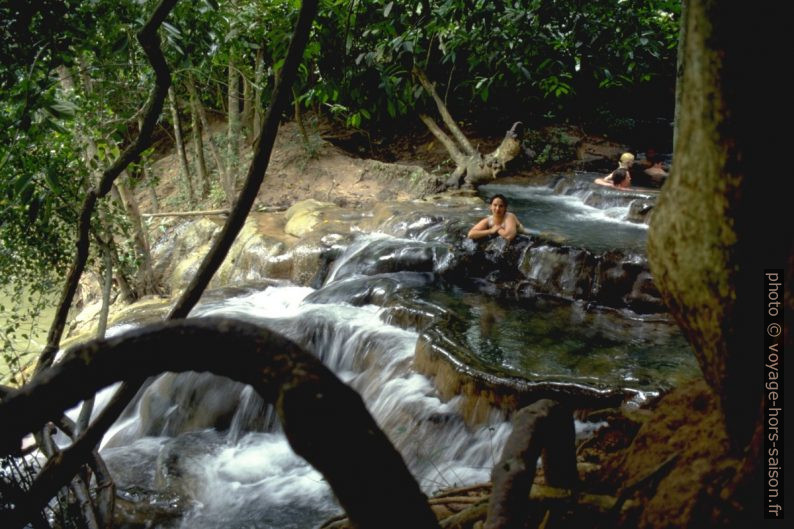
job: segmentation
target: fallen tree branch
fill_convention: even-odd
[[[447,180],[446,185],[454,189],[460,186],[473,187],[497,177],[511,161],[518,157],[523,151],[521,144],[524,128],[522,122],[515,122],[507,132],[499,147],[493,152],[483,155],[474,148],[460,129],[424,72],[416,66],[413,73],[425,90],[433,99],[444,123],[453,137],[448,136],[430,116],[420,113],[419,118],[433,135],[445,148],[457,166]],[[532,156],[529,151],[524,151],[528,156]]]
[[[0,449],[4,453],[14,450],[22,436],[41,427],[46,421],[110,384],[130,377],[138,380],[166,371],[207,371],[249,384],[268,402],[274,404],[291,447],[323,474],[355,526],[363,528],[438,528],[438,524],[424,496],[400,455],[377,425],[358,394],[343,383],[316,358],[279,334],[245,322],[219,318],[203,318],[199,320],[161,323],[108,340],[95,340],[72,348],[61,361],[0,403],[0,424],[4,424],[4,433],[0,440]],[[42,505],[33,505],[27,496],[24,503],[2,514],[8,516],[4,527],[19,528]],[[395,504],[400,505],[398,510],[389,509]]]
[[[179,217],[200,216],[223,215],[228,215],[231,211],[227,208],[222,209],[207,210],[195,211],[171,212],[145,213],[141,214],[141,217],[147,218],[166,217]]]
[[[438,497],[430,498],[427,502],[431,505],[437,505],[451,503],[463,504],[470,503],[477,503],[482,500],[482,496],[448,496],[444,497]]]
[[[485,490],[487,489],[490,493],[491,483],[479,483],[467,486],[445,489],[434,495],[433,498],[443,498],[449,496],[457,496],[476,491]]]
[[[440,522],[441,529],[462,529],[470,527],[475,521],[485,519],[488,507],[488,499],[486,496],[481,502],[448,517]]]
[[[465,166],[467,155],[461,153],[454,142],[436,123],[431,117],[425,114],[419,114],[420,119],[439,142],[445,147],[453,161],[459,166]]]

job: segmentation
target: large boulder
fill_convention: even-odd
[[[323,212],[327,210],[339,208],[334,203],[328,202],[323,202],[313,199],[308,199],[296,203],[285,212],[286,224],[284,231],[288,234],[297,237],[302,237],[315,229],[315,227],[323,221]]]

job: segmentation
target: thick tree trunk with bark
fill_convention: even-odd
[[[766,368],[779,353],[765,349],[765,315],[769,310],[765,270],[778,269],[786,276],[784,293],[778,292],[790,314],[794,300],[792,293],[793,268],[791,222],[785,218],[783,195],[770,185],[780,169],[771,153],[784,152],[790,140],[768,122],[771,116],[783,123],[789,123],[789,94],[783,94],[783,83],[762,82],[784,59],[782,21],[789,19],[781,10],[749,9],[743,4],[720,3],[715,0],[687,0],[682,21],[682,70],[672,171],[660,195],[649,230],[648,253],[654,280],[671,311],[692,345],[705,379],[719,397],[730,443],[744,463],[737,473],[711,485],[714,500],[712,518],[727,527],[756,525],[775,500],[761,496],[768,478],[763,465],[768,456],[765,409],[772,406],[763,384],[773,376],[778,377],[779,364]],[[790,335],[785,330],[779,347],[790,346]]]
[[[446,149],[457,167],[450,176],[446,183],[447,187],[456,188],[462,186],[470,188],[494,179],[505,170],[507,164],[519,156],[522,152],[521,142],[523,138],[524,128],[522,122],[515,122],[507,132],[500,146],[493,152],[483,155],[476,150],[458,126],[435,89],[433,85],[422,71],[416,68],[414,74],[427,92],[433,99],[443,122],[451,133],[452,138],[443,131],[431,117],[425,114],[419,114],[420,118],[430,131]]]
[[[746,445],[755,427],[762,395],[759,376],[762,364],[757,343],[748,350],[763,330],[762,284],[764,267],[784,266],[787,242],[769,236],[773,227],[757,225],[759,210],[771,218],[783,210],[772,207],[775,193],[765,183],[773,170],[769,147],[782,143],[763,120],[783,101],[773,98],[774,88],[758,81],[766,75],[763,60],[767,39],[758,39],[746,27],[746,6],[726,6],[712,0],[687,1],[683,30],[683,75],[681,83],[681,107],[672,173],[658,201],[649,233],[648,249],[654,280],[693,346],[705,378],[721,399],[727,427],[738,449]]]

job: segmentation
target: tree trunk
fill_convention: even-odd
[[[307,150],[309,148],[310,142],[306,127],[304,122],[298,95],[297,91],[293,88],[292,92],[293,98],[294,114],[294,118],[299,128],[303,142],[304,142],[304,146]]]
[[[237,179],[237,175],[240,162],[239,158],[240,150],[239,152],[240,133],[239,82],[240,77],[234,62],[234,58],[230,56],[228,68],[228,125],[227,148],[227,158],[229,170],[229,179],[226,184],[225,188],[230,205],[234,199]]]
[[[139,276],[135,289],[142,295],[157,294],[158,292],[153,269],[153,262],[146,232],[145,224],[141,215],[135,195],[128,187],[125,178],[118,181],[114,188],[124,208],[126,213],[133,225],[134,235],[134,244],[140,261]]]
[[[264,64],[263,49],[260,47],[257,51],[256,58],[254,80],[254,100],[253,131],[255,136],[252,140],[255,142],[261,127],[261,123],[263,111],[262,102],[262,95],[264,79]]]
[[[145,162],[140,163],[141,178],[144,184],[149,191],[152,202],[152,208],[153,212],[159,211],[159,202],[156,190],[156,183],[153,177],[148,174],[148,170]],[[143,118],[139,116],[138,122],[139,130],[143,127]]]
[[[254,109],[253,100],[253,89],[251,81],[246,76],[242,76],[243,88],[243,108],[241,116],[241,125],[242,131],[245,136],[246,140],[250,142],[253,138],[254,133],[253,124]]]
[[[195,205],[196,201],[183,139],[181,120],[179,115],[177,99],[172,85],[168,91],[169,103],[170,103],[175,139],[175,146],[179,158],[180,166],[180,173],[188,194],[188,199],[191,206]]]
[[[678,133],[680,117],[680,112],[682,105],[682,86],[684,66],[684,60],[685,42],[687,35],[685,23],[680,23],[679,38],[677,49],[676,79],[675,90],[675,99],[673,129],[673,145],[676,145]],[[688,0],[681,0],[681,20],[684,21],[687,17],[687,8]]]
[[[208,198],[210,191],[210,181],[204,154],[203,137],[203,129],[198,107],[200,103],[198,100],[198,96],[191,79],[186,84],[188,88],[191,117],[191,130],[193,145],[195,153],[196,167],[198,173],[201,186],[201,197]]]
[[[228,174],[227,169],[212,138],[211,131],[204,107],[200,99],[192,77],[189,75],[187,83],[188,89],[190,93],[191,100],[195,102],[197,112],[200,119],[202,129],[208,132],[208,145],[217,169],[222,189],[226,190],[226,183],[228,180]]]
[[[107,244],[102,244],[100,248],[102,256],[103,268],[102,295],[102,303],[100,311],[96,334],[96,339],[103,339],[106,332],[109,312],[113,273],[112,260],[110,249]],[[75,424],[73,439],[80,435],[86,430],[89,424],[95,402],[95,397],[93,396],[84,401],[77,420]]]
[[[769,177],[779,171],[769,153],[784,152],[787,140],[764,121],[783,110],[784,99],[780,84],[761,82],[773,67],[785,45],[774,40],[784,33],[767,26],[787,18],[781,13],[755,12],[740,4],[727,4],[709,0],[687,0],[682,22],[683,64],[678,128],[671,174],[659,198],[649,230],[648,253],[654,280],[672,313],[693,346],[704,377],[719,396],[729,435],[737,451],[745,448],[759,423],[762,395],[764,293],[762,289],[765,268],[785,269],[791,237],[777,230],[789,230],[790,224],[782,221],[781,193],[769,192]],[[764,38],[747,28],[764,27]]]
[[[108,246],[110,249],[115,279],[121,295],[125,303],[129,304],[135,301],[138,297],[131,285],[124,272],[118,250],[112,238],[109,238],[107,242]]]

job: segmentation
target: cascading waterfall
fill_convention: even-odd
[[[615,248],[632,249],[644,249],[648,224],[629,220],[633,202],[652,200],[654,193],[637,190],[615,190],[591,184],[596,175],[588,173],[563,177],[553,186],[525,186],[498,184],[489,184],[478,188],[486,197],[500,192],[510,198],[510,210],[516,213],[531,233],[551,232],[562,236],[573,246],[599,251]]]
[[[477,211],[447,218],[430,212],[389,219],[383,224],[390,233],[359,235],[334,262],[320,290],[283,283],[265,288],[235,289],[227,296],[206,296],[190,317],[223,316],[246,320],[279,331],[312,352],[361,395],[375,419],[396,446],[425,492],[486,481],[512,428],[502,413],[491,409],[474,428],[463,421],[463,396],[443,401],[431,381],[412,367],[420,335],[412,324],[441,316],[431,338],[449,339],[479,356],[477,363],[514,376],[548,377],[565,382],[601,384],[604,379],[614,387],[632,386],[635,396],[664,387],[696,368],[678,332],[669,321],[625,318],[614,311],[590,311],[585,303],[567,301],[555,304],[528,297],[525,305],[510,305],[509,299],[494,300],[492,290],[466,293],[448,281],[456,273],[470,274],[466,259],[479,250],[459,233]],[[159,527],[204,527],[311,528],[340,510],[322,476],[292,452],[272,411],[248,386],[204,373],[165,374],[150,382],[104,439],[102,452],[122,492],[142,520]],[[579,295],[579,270],[590,261],[580,259],[581,252],[539,244],[528,254],[526,277],[558,286],[560,297],[575,298]],[[534,268],[535,253],[554,257],[541,272]],[[396,322],[394,308],[413,312],[418,319]],[[560,210],[555,200],[538,201],[547,208]],[[525,218],[528,227],[539,224]],[[639,267],[629,259],[626,267]]]
[[[197,307],[190,317],[223,316],[258,322],[285,334],[318,355],[340,378],[360,392],[374,417],[398,449],[427,494],[441,488],[486,481],[511,427],[496,411],[487,423],[471,431],[464,423],[457,410],[459,399],[441,402],[430,380],[410,368],[418,333],[384,324],[379,315],[383,309],[370,305],[355,307],[343,302],[318,304],[301,302],[313,289],[286,285]],[[182,434],[179,441],[149,436],[103,451],[112,470],[130,464],[130,460],[151,460],[159,469],[149,476],[156,486],[175,478],[156,474],[172,470],[163,462],[172,457],[180,475],[177,492],[192,499],[181,527],[312,527],[338,509],[321,475],[293,453],[277,426],[266,432],[243,432],[250,410],[262,410],[260,398],[249,388],[238,392],[234,385],[215,377],[217,386],[227,388],[233,401],[239,401],[228,431],[222,438],[215,433]],[[152,384],[138,402],[137,412],[120,423],[133,432],[141,431],[140,422],[147,413],[141,407],[156,397],[162,378],[176,377],[182,381],[168,380],[167,385],[194,384],[201,375],[190,373],[178,375],[166,374]],[[117,428],[108,435],[131,440]],[[145,479],[135,484],[145,486]]]

